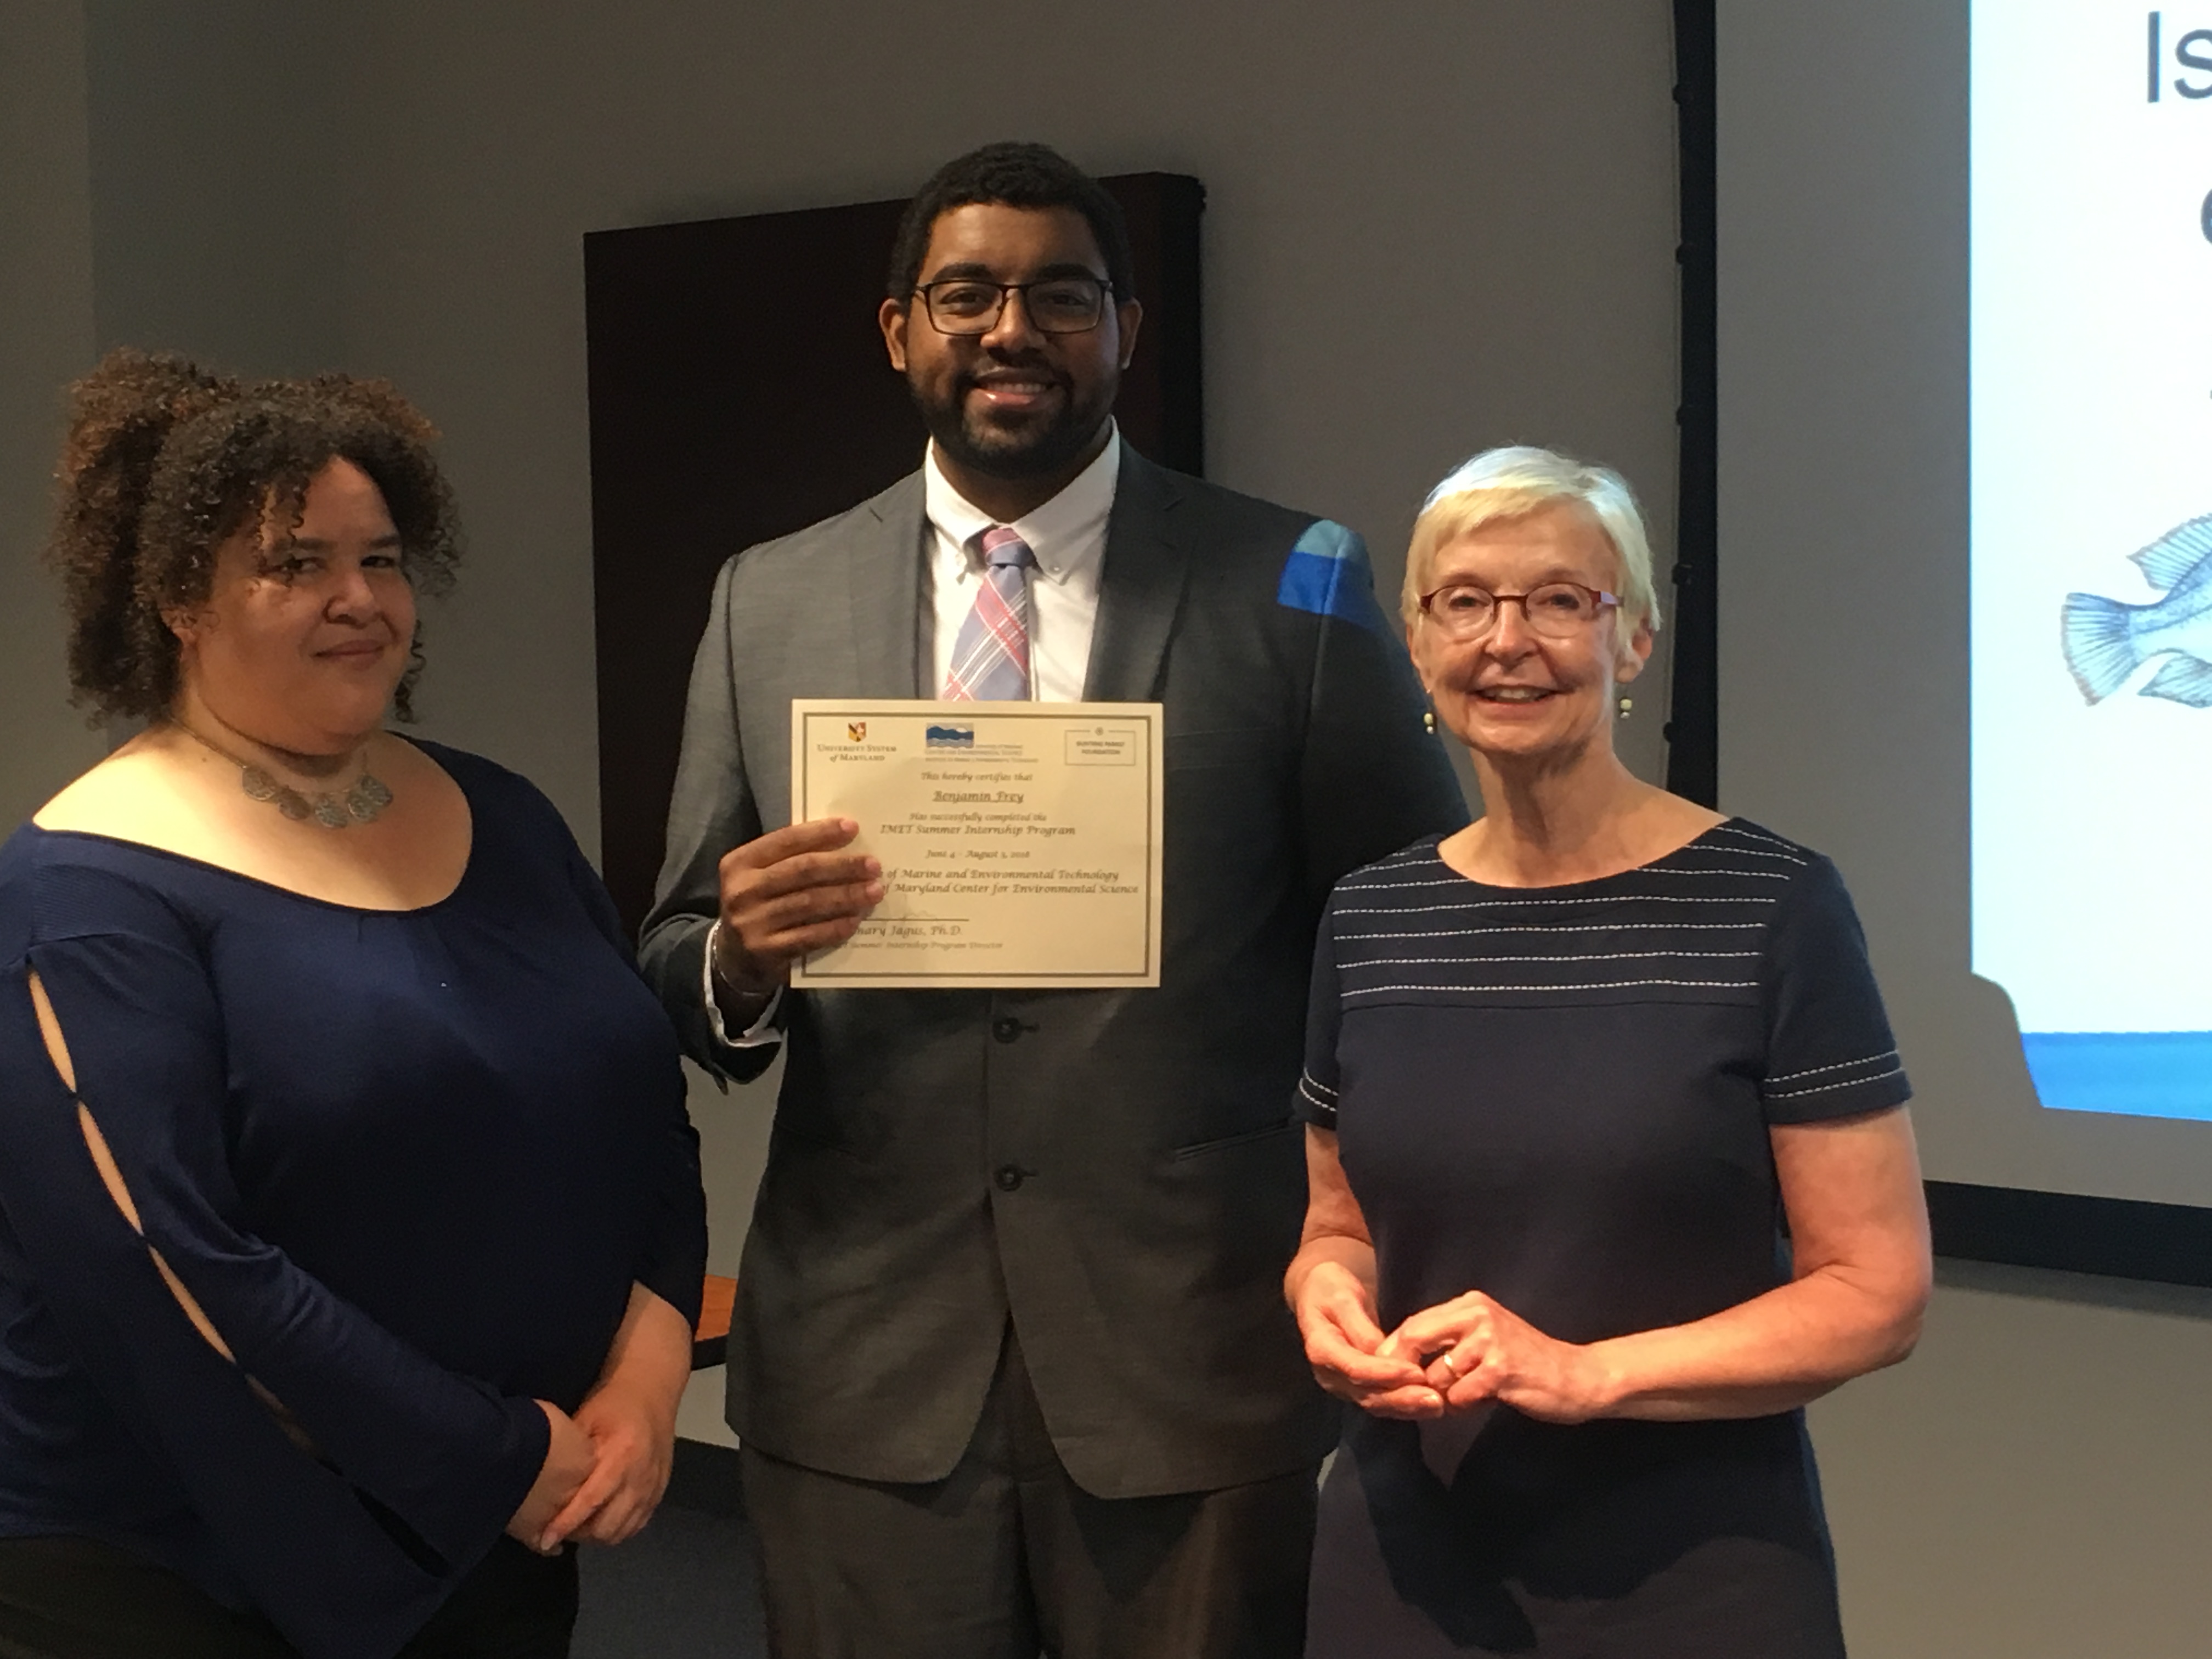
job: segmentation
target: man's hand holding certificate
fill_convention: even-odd
[[[880,862],[884,896],[848,942],[793,965],[791,984],[810,988],[1024,987],[1036,988],[1158,986],[1160,956],[1162,754],[1159,704],[794,701],[792,706],[793,820],[844,817],[860,826],[850,848]]]

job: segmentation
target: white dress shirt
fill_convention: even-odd
[[[1074,702],[1082,700],[1097,614],[1108,523],[1118,483],[1121,442],[1115,429],[1097,458],[1056,495],[1010,526],[1030,548],[1037,563],[1029,580],[1031,697],[1034,702]],[[957,635],[972,610],[985,566],[975,539],[997,523],[959,494],[940,469],[933,441],[924,465],[924,512],[930,530],[928,566],[933,628],[927,696],[938,696],[944,687]]]
[[[1029,580],[1031,697],[1042,702],[1081,701],[1095,632],[1109,520],[1118,485],[1121,447],[1116,426],[1097,457],[1053,498],[1012,525],[1036,559]],[[923,468],[929,604],[924,609],[928,677],[925,696],[934,697],[942,691],[958,633],[973,607],[984,563],[975,539],[997,522],[963,497],[942,472],[933,440]],[[749,1029],[733,1036],[726,1031],[714,988],[712,933],[702,962],[702,988],[710,1026],[717,1040],[732,1048],[767,1046],[781,1039],[773,1023],[782,994],[779,989]]]

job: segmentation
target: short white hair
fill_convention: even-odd
[[[1623,477],[1608,469],[1580,463],[1547,449],[1527,445],[1488,449],[1461,464],[1431,491],[1415,523],[1408,550],[1401,601],[1401,616],[1408,628],[1413,624],[1439,549],[1488,525],[1522,518],[1564,503],[1587,512],[1612,546],[1620,566],[1618,596],[1624,640],[1640,624],[1656,631],[1662,622],[1653,578],[1650,545],[1632,492]]]

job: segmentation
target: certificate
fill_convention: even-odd
[[[793,967],[791,983],[811,988],[1143,988],[1159,984],[1163,795],[1160,704],[800,700],[792,703],[793,820],[847,817],[860,825],[854,848],[876,856],[887,893],[851,939]]]

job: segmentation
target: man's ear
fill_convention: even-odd
[[[906,338],[910,313],[910,302],[886,297],[879,307],[878,319],[891,367],[902,375],[907,370]]]

